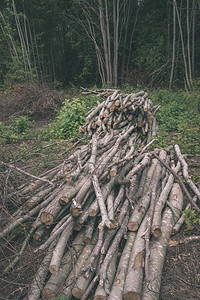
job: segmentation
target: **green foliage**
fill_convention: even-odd
[[[25,116],[22,116],[18,117],[12,117],[11,121],[12,119],[11,125],[14,131],[14,132],[18,133],[22,133],[26,131],[32,124],[32,122],[31,122],[29,117]]]
[[[185,220],[186,228],[185,233],[190,234],[190,232],[194,229],[194,225],[199,223],[200,219],[198,216],[197,211],[193,209],[188,209],[183,211],[183,214],[185,214]]]
[[[60,137],[65,137],[67,138],[74,137],[74,135],[77,135],[78,129],[80,125],[84,124],[84,113],[86,110],[85,103],[81,103],[80,99],[75,98],[71,101],[66,99],[63,106],[57,116],[57,119],[58,129]]]
[[[154,104],[158,104],[162,106],[161,107],[156,114],[156,118],[159,126],[159,139],[162,147],[167,141],[168,138],[170,143],[172,143],[172,136],[174,142],[178,143],[183,153],[197,153],[200,149],[199,150],[200,136],[200,117],[198,113],[198,106],[199,96],[196,92],[192,93],[188,96],[184,91],[172,92],[165,90],[160,90],[152,93],[151,98]]]
[[[30,132],[30,128],[33,122],[31,122],[29,118],[26,116],[22,116],[18,117],[13,117],[11,118],[11,122],[8,124],[6,124],[2,122],[0,122],[0,144],[4,145],[5,144],[9,144],[17,142],[19,140],[23,140],[29,138],[33,136],[33,132]]]
[[[69,138],[74,137],[81,136],[78,131],[80,126],[84,124],[85,122],[85,117],[88,111],[94,106],[97,99],[93,96],[83,97],[80,96],[79,98],[74,98],[71,100],[66,99],[63,106],[59,112],[58,112],[54,129],[57,131],[57,136],[60,138]]]

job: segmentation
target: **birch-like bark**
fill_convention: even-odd
[[[163,267],[165,258],[166,251],[174,223],[174,218],[173,213],[170,208],[167,207],[164,212],[162,220],[162,226],[161,228],[162,232],[162,236],[157,239],[153,241],[150,250],[151,253],[149,263],[149,277],[150,281],[144,283],[143,293],[142,300],[159,300],[159,295],[161,282],[162,272]],[[178,183],[174,183],[170,196],[169,201],[179,216],[182,209],[183,201],[183,195],[180,187]]]
[[[127,272],[130,259],[130,256],[132,248],[135,242],[136,234],[135,232],[128,232],[128,237],[125,245],[119,262],[118,267],[114,281],[114,282],[112,286],[111,292],[108,298],[108,300],[122,300],[123,298],[123,292],[125,280]]]
[[[188,74],[188,69],[186,57],[185,50],[185,48],[183,34],[181,23],[181,20],[177,5],[177,1],[175,0],[174,0],[174,4],[176,9],[176,11],[179,27],[181,41],[182,47],[182,51],[184,63],[185,71],[185,75],[187,86],[188,89],[191,90],[191,86]]]
[[[170,76],[169,89],[172,89],[172,85],[174,72],[175,62],[175,57],[176,41],[176,16],[175,1],[173,0],[173,42],[172,57],[171,74]]]
[[[107,78],[107,82],[112,85],[112,78],[110,78],[109,66],[108,51],[107,39],[106,35],[105,26],[105,22],[103,12],[103,5],[102,0],[98,0],[99,12],[99,18],[101,31],[103,43],[104,53],[105,58],[105,62]]]
[[[155,206],[153,219],[152,224],[152,233],[155,237],[159,237],[162,235],[161,226],[162,215],[162,211],[167,200],[169,194],[172,188],[174,181],[174,177],[171,173],[170,175],[165,186],[162,191],[157,202]],[[174,172],[178,173],[178,172],[180,168],[180,163],[177,163],[177,165],[175,169],[174,167]]]
[[[60,267],[63,255],[68,241],[71,235],[73,230],[74,222],[72,221],[67,228],[63,231],[61,235],[53,252],[53,254],[49,267],[49,271],[53,274],[57,273]]]
[[[128,266],[127,274],[124,285],[123,298],[126,300],[135,300],[140,299],[142,288],[142,284],[144,272],[144,257],[145,241],[143,237],[147,224],[147,218],[148,216],[147,213],[141,224],[136,236],[132,250],[130,256],[130,258]]]
[[[196,195],[200,201],[200,191],[193,182],[190,178],[188,172],[188,165],[185,160],[183,155],[181,153],[179,146],[176,144],[174,147],[177,157],[181,163],[183,170],[183,175],[186,181],[190,187]]]
[[[56,241],[54,241],[49,248],[49,249],[42,262],[37,272],[34,277],[34,279],[31,285],[27,295],[25,298],[27,300],[36,300],[40,299],[40,295],[44,285],[48,272],[48,268],[53,252],[53,250],[56,244]]]
[[[51,299],[55,298],[57,292],[64,282],[71,271],[73,269],[77,259],[82,251],[84,247],[84,240],[83,242],[84,236],[84,230],[81,230],[78,234],[77,236],[72,243],[72,247],[71,248],[67,250],[62,259],[61,266],[57,274],[52,274],[48,280],[43,290],[42,294],[45,299]]]

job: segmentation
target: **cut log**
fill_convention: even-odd
[[[162,220],[162,225],[161,229],[163,235],[153,242],[150,249],[151,255],[150,253],[149,268],[149,275],[150,281],[145,283],[144,284],[143,295],[142,299],[145,300],[153,299],[154,300],[159,300],[159,294],[161,282],[162,270],[164,262],[166,250],[168,245],[172,229],[174,224],[174,220],[173,213],[170,208],[167,207],[164,212]],[[174,183],[170,194],[169,201],[179,215],[182,209],[183,201],[183,195],[180,187],[178,183]]]

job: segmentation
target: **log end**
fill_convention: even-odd
[[[48,288],[44,288],[42,292],[42,294],[43,298],[49,300],[54,299],[56,295],[52,290]]]
[[[73,204],[70,209],[70,212],[73,217],[78,217],[82,212],[82,206],[79,204],[73,205],[75,204]]]
[[[58,266],[54,265],[50,265],[49,267],[49,271],[53,274],[56,274],[59,270]]]
[[[88,215],[92,217],[95,217],[97,214],[97,210],[90,208],[88,211]]]
[[[69,203],[69,198],[65,196],[61,196],[63,197],[60,197],[59,202],[61,205],[65,205]]]
[[[97,294],[94,298],[94,300],[106,300],[108,298],[106,296],[98,295]]]
[[[140,300],[141,298],[139,294],[137,292],[129,291],[130,292],[126,292],[124,295],[124,300]]]
[[[157,238],[161,236],[162,234],[161,229],[160,228],[156,228],[152,230],[152,232],[153,236]]]
[[[131,231],[137,231],[139,227],[139,224],[136,222],[129,222],[128,225],[128,229]]]
[[[73,296],[77,298],[77,299],[81,299],[84,293],[85,292],[81,289],[77,287],[76,287],[74,288],[73,288],[72,292]]]
[[[30,209],[29,205],[27,205],[29,204],[25,202],[22,206],[22,209],[23,213],[27,213]]]
[[[76,231],[80,231],[82,227],[82,224],[78,222],[76,222],[74,226],[74,230]]]
[[[85,238],[84,236],[84,242],[85,244],[89,244],[91,242],[91,238],[90,238],[86,236]]]
[[[54,216],[51,214],[47,212],[42,212],[41,215],[41,220],[44,224],[48,226],[52,224],[54,220]]]
[[[39,233],[35,232],[33,235],[33,239],[37,241],[41,241],[41,235]]]

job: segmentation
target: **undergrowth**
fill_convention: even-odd
[[[72,138],[76,140],[78,139],[84,142],[88,142],[88,137],[81,135],[78,130],[80,126],[84,124],[86,115],[89,110],[97,104],[97,101],[102,101],[102,98],[98,98],[94,95],[83,96],[76,94],[75,98],[65,100],[61,108],[58,112],[54,120],[49,120],[48,125],[36,129],[34,122],[27,116],[11,117],[8,122],[0,122],[0,143],[2,147],[1,152],[6,161],[17,159],[17,156],[24,156],[27,152],[30,156],[30,150],[34,153],[38,151],[48,144],[54,144],[53,148],[50,146],[51,151],[56,151],[57,148],[61,148],[62,141],[68,140]],[[178,143],[181,149],[182,153],[191,154],[199,153],[200,135],[200,117],[198,111],[198,104],[200,96],[196,91],[188,95],[183,91],[171,92],[167,90],[159,90],[148,93],[154,105],[159,104],[161,107],[156,114],[156,118],[159,126],[158,138],[159,142],[156,146],[165,147],[169,144]],[[11,154],[8,149],[8,144],[17,145],[19,151]],[[123,91],[129,93],[137,90],[127,85]],[[64,154],[69,150],[63,149]]]
[[[165,90],[160,90],[149,94],[154,104],[158,104],[162,107],[157,111],[156,117],[159,127],[158,137],[160,146],[164,146],[170,143],[178,143],[181,149],[182,153],[189,154],[195,154],[200,151],[199,147],[200,141],[200,117],[198,109],[199,98],[200,96],[197,92],[194,92],[189,95],[187,95],[184,91],[172,92]]]

